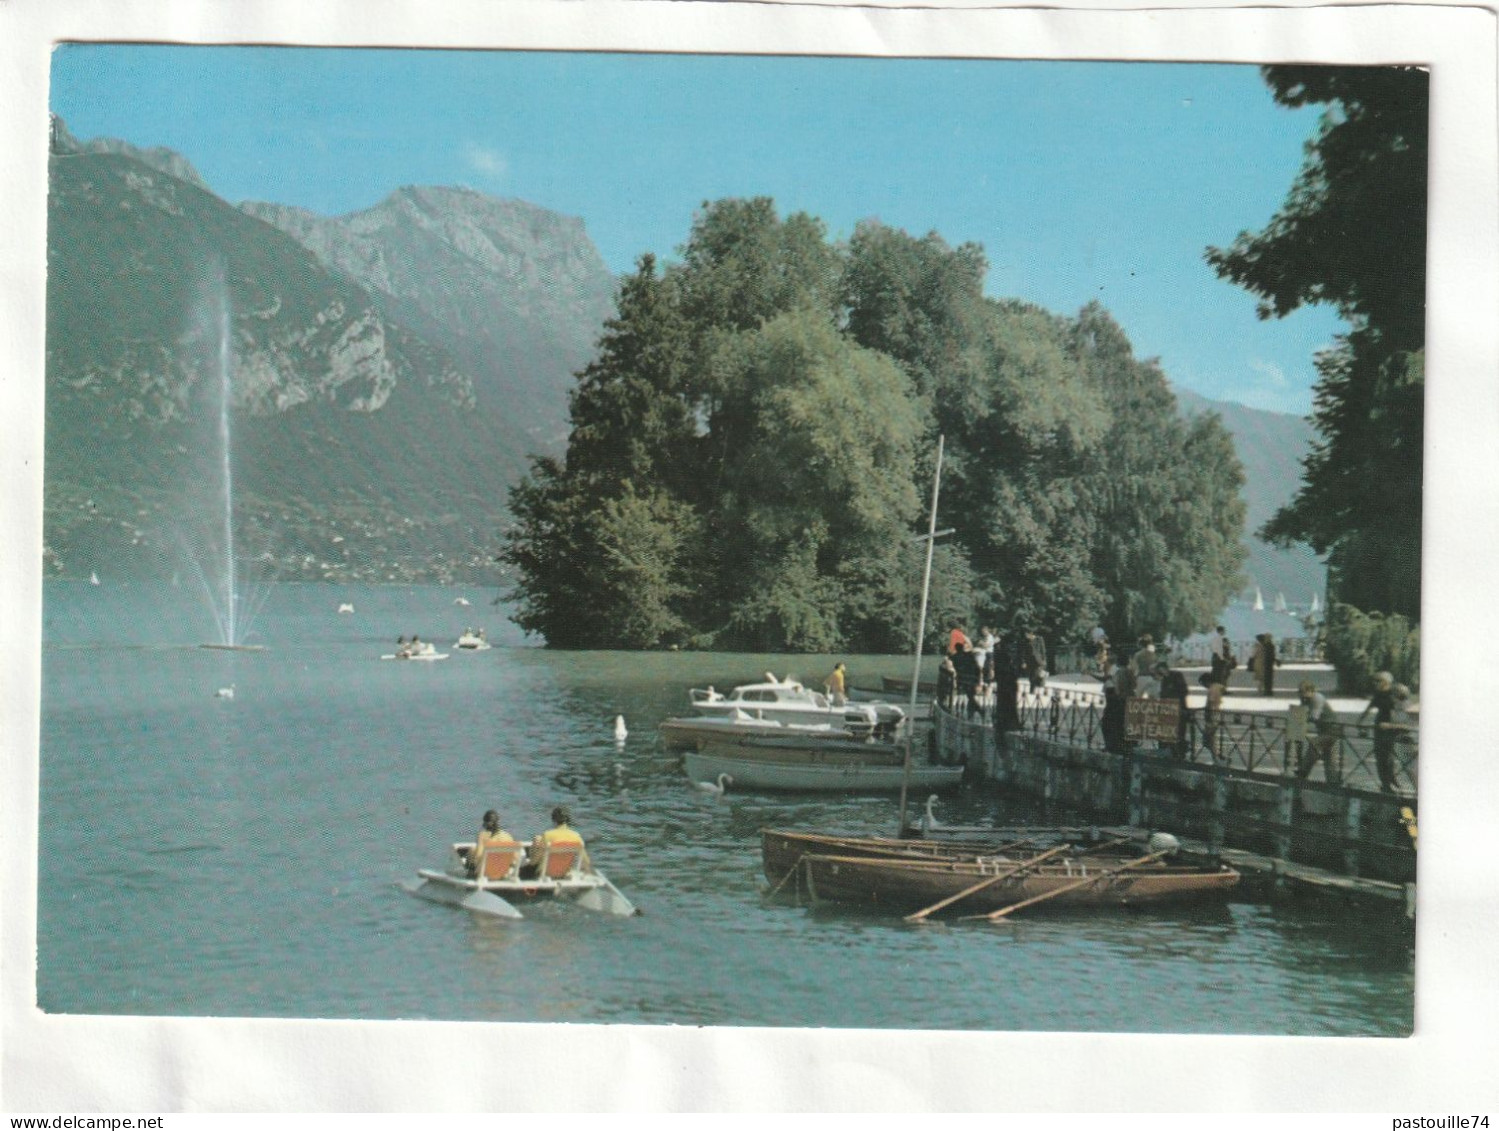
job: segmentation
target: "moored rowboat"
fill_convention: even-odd
[[[799,868],[807,890],[813,900],[873,907],[905,915],[962,896],[952,910],[964,914],[995,912],[1025,901],[1048,899],[1052,904],[1074,906],[1134,906],[1220,898],[1239,881],[1239,874],[1231,869],[1179,865],[1156,859],[1135,860],[1127,871],[1117,856],[1091,857],[1080,853],[1059,855],[1032,867],[1020,868],[1025,858],[911,859],[812,854],[803,855]]]
[[[1073,843],[1084,849],[1088,844],[1131,839],[1143,846],[1148,835],[1144,830],[1056,827],[1047,826],[984,830],[984,835],[956,840],[865,836],[813,833],[796,830],[766,828],[761,830],[763,870],[766,878],[774,884],[782,883],[805,855],[824,855],[923,860],[947,860],[968,861],[1000,858],[1018,861],[1061,844]],[[1119,845],[1110,851],[1119,858],[1128,855],[1135,848]],[[1089,856],[1094,859],[1112,858],[1096,851]]]

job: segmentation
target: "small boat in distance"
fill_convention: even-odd
[[[458,649],[466,651],[478,651],[491,649],[492,645],[485,638],[484,629],[478,629],[466,628],[455,644]]]
[[[444,660],[449,657],[447,653],[439,653],[434,645],[429,642],[423,642],[414,636],[411,642],[399,641],[396,652],[382,655],[381,660],[398,660],[431,661]]]
[[[619,916],[633,916],[639,913],[629,899],[589,862],[581,844],[562,844],[545,846],[533,874],[521,875],[528,847],[519,841],[485,850],[472,875],[466,864],[474,842],[455,843],[446,870],[418,869],[417,879],[401,884],[404,890],[422,899],[508,919],[525,918],[515,904],[542,899],[562,900],[586,909]]]
[[[351,614],[356,612],[352,603],[344,602],[339,605],[337,612],[340,614]]]

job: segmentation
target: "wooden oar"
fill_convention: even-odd
[[[1071,845],[1063,844],[1007,870],[985,878],[965,889],[917,912],[905,916],[903,921],[912,923],[922,921],[930,915],[974,893],[1027,870],[1047,860],[1071,849]]]
[[[769,899],[774,897],[785,884],[788,879],[799,871],[803,860],[807,853],[804,852],[798,856],[794,863],[764,898]]]
[[[1047,900],[1065,893],[1155,861],[1172,853],[1173,849],[1153,853],[1128,862],[1116,868],[1103,871],[1023,901],[1008,906],[983,916],[974,916],[974,918],[984,918],[991,922],[995,922],[1018,910]]]
[[[974,885],[931,906],[905,917],[905,922],[920,922],[930,915],[976,892],[1001,881],[1022,873],[1050,858],[1071,849],[1072,845],[1064,844],[1041,854],[1005,872],[984,879]],[[1088,847],[1076,853],[1080,856],[1131,842],[1133,838],[1123,837]]]

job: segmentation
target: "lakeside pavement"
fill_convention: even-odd
[[[1336,685],[1336,672],[1329,664],[1310,662],[1289,662],[1276,668],[1274,696],[1265,696],[1259,693],[1250,674],[1241,667],[1232,673],[1222,706],[1225,711],[1283,714],[1289,706],[1299,703],[1298,687],[1303,680],[1310,680],[1327,696],[1330,706],[1344,722],[1353,722],[1369,703],[1369,697],[1335,695],[1330,692]],[[1047,686],[1069,690],[1101,692],[1102,682],[1094,676],[1083,673],[1061,673],[1047,676]],[[1207,668],[1203,666],[1185,666],[1178,669],[1186,676],[1189,686],[1188,708],[1201,708],[1206,702],[1206,692],[1196,680]]]

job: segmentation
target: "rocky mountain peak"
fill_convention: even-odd
[[[104,153],[127,157],[205,191],[211,191],[208,185],[190,162],[178,152],[161,146],[146,148],[138,147],[120,139],[101,137],[82,142],[72,135],[62,118],[52,115],[50,149],[53,154],[85,154]]]

